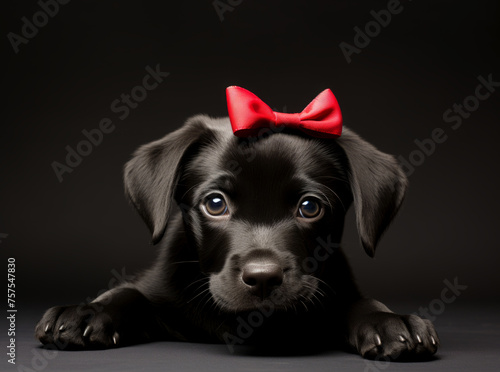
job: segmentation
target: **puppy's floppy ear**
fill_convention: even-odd
[[[337,141],[345,151],[349,164],[349,177],[358,229],[363,246],[367,254],[372,258],[375,253],[375,248],[381,236],[397,212],[403,200],[408,184],[407,178],[397,161],[392,155],[383,153],[351,131],[344,128],[342,135]]]
[[[135,152],[132,159],[125,164],[124,171],[124,177],[125,193],[145,222],[152,233],[152,243],[156,245],[162,238],[168,221],[175,190],[180,174],[179,170],[186,152],[192,145],[211,136],[212,132],[205,123],[211,119],[201,114],[190,119],[179,129],[158,140],[142,146]]]

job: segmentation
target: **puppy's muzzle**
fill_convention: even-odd
[[[269,296],[273,290],[277,288],[283,283],[284,274],[280,265],[270,260],[251,261],[245,264],[242,270],[242,274],[241,279],[248,289],[251,294],[256,296],[263,300],[265,298]]]

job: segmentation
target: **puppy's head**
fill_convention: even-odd
[[[406,178],[393,157],[379,151],[349,130],[345,130],[341,138],[334,140],[318,139],[293,133],[275,133],[255,139],[239,139],[232,134],[229,120],[198,116],[189,120],[183,127],[161,139],[140,148],[125,167],[125,183],[126,193],[151,230],[154,243],[161,241],[175,200],[181,207],[190,244],[194,245],[200,262],[200,270],[209,277],[209,286],[212,297],[222,309],[237,311],[253,309],[271,296],[275,307],[284,308],[312,299],[318,289],[317,270],[326,259],[324,255],[332,254],[342,235],[344,216],[350,204],[354,202],[359,233],[366,252],[372,257],[378,240],[400,206],[407,184]],[[320,258],[314,253],[319,241],[328,243]]]

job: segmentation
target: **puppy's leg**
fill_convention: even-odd
[[[414,315],[401,315],[393,313],[384,304],[372,299],[361,299],[351,306],[348,316],[348,342],[362,357],[373,359],[396,359],[400,360],[409,359],[423,359],[428,358],[436,352],[439,345],[439,339],[431,322]]]
[[[141,292],[132,287],[119,287],[106,292],[90,304],[54,307],[47,310],[35,329],[35,337],[46,345],[53,345],[60,349],[97,348],[107,348],[144,342],[157,337],[160,328],[156,321],[154,307]]]

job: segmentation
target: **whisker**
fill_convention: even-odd
[[[211,304],[208,310],[209,311],[219,310],[219,314],[220,313],[221,303],[220,305],[221,301],[219,299],[213,298],[211,295],[210,297],[207,301],[206,304],[208,304],[208,302],[211,302]],[[211,300],[213,301],[210,301]]]
[[[317,277],[310,275],[314,278],[327,287],[336,295],[336,291],[326,282],[323,280]]]
[[[211,301],[212,297],[210,293],[211,292],[205,292],[204,296],[200,299],[200,304],[203,300],[203,305],[201,307],[200,312],[202,312],[206,305]],[[198,309],[198,305],[197,307],[196,311]]]
[[[333,176],[324,175],[317,178],[324,179],[326,179],[327,178],[337,180],[341,182],[347,183],[347,184],[350,182],[344,179]]]
[[[341,199],[337,193],[332,189],[329,187],[325,185],[321,185],[326,188],[327,188],[330,192],[334,194],[341,204],[344,210],[345,212],[346,210],[345,205],[343,203]],[[331,204],[329,203],[330,204],[330,208],[332,208]],[[323,194],[325,197],[327,196],[323,193]],[[327,199],[328,201],[328,198]]]
[[[309,284],[305,287],[311,290],[310,295],[310,297],[302,296],[310,302],[314,304],[314,299],[316,299],[319,305],[321,302],[317,296],[316,297],[315,291],[317,291],[317,288],[314,288],[311,284],[307,283]]]
[[[198,260],[194,260],[192,261],[181,261],[169,263],[169,265],[172,265],[184,263],[197,263],[200,261]]]
[[[314,294],[316,293],[312,293],[311,300],[312,304],[314,300],[312,299],[316,299],[319,305],[320,303],[321,305],[321,302],[319,298]]]
[[[182,195],[181,199],[184,199],[185,195],[194,188],[200,185],[201,183],[201,182],[197,184],[196,184],[191,187]]]
[[[205,282],[199,285],[194,292],[196,293],[197,292],[201,290],[204,286],[209,285],[209,282],[207,282],[209,281]]]
[[[323,290],[317,286],[316,287],[309,283],[308,282],[306,287],[312,290],[313,293],[311,294],[318,294],[322,296],[322,297],[326,297],[326,296]]]
[[[199,293],[191,299],[186,302],[189,303],[191,302],[202,294],[203,294],[210,290],[210,288],[206,288],[206,289]]]
[[[194,281],[195,282],[190,283],[189,285],[185,287],[183,291],[184,291],[194,284],[199,282],[203,280],[207,280],[207,284],[208,282],[208,277],[203,277],[199,279]]]
[[[319,191],[323,196],[323,197],[327,202],[331,210],[333,210],[333,207],[329,200],[329,199],[323,191]]]

